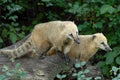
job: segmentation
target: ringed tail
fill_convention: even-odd
[[[3,54],[9,57],[10,58],[14,58],[12,59],[18,58],[26,54],[31,50],[32,50],[32,46],[31,48],[32,45],[31,40],[27,40],[27,41],[17,48],[15,49],[2,49],[0,50],[0,54]]]

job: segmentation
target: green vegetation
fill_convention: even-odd
[[[81,70],[77,72],[73,72],[72,76],[75,77],[77,77],[77,80],[91,80],[93,78],[89,77],[87,77],[84,75],[90,72],[88,69],[86,69],[83,71]],[[75,64],[75,68],[81,68],[87,63],[85,62],[80,62],[82,63],[77,63]]]
[[[78,28],[80,32],[80,34],[90,34],[98,32],[100,32],[104,33],[108,40],[109,44],[112,48],[113,50],[112,52],[108,52],[100,51],[98,55],[95,57],[97,57],[95,61],[97,61],[97,65],[101,68],[102,72],[106,77],[110,77],[110,71],[113,65],[114,66],[119,67],[120,63],[120,26],[120,0],[0,0],[0,25],[0,47],[4,47],[13,43],[21,39],[26,35],[30,33],[33,28],[35,24],[48,21],[57,20],[70,20],[75,22],[78,26]]]
[[[16,63],[15,66],[15,67],[16,68],[12,69],[7,66],[5,64],[1,70],[0,68],[0,72],[2,72],[2,74],[0,74],[0,80],[22,80],[20,79],[26,76],[26,74],[20,67],[20,63]]]
[[[92,80],[92,77],[87,77],[86,74],[88,74],[90,71],[89,69],[83,69],[83,68],[86,65],[86,62],[85,61],[82,61],[82,62],[78,62],[75,64],[75,68],[76,70],[73,71],[72,75],[73,79],[75,79],[76,80],[77,79],[77,80]],[[66,77],[67,75],[64,74],[58,74],[57,77],[59,80],[62,80],[66,78],[67,79]],[[101,80],[101,77],[98,76],[94,78],[94,80]],[[78,69],[78,70],[77,70]]]
[[[119,80],[120,79],[120,75],[119,71],[120,73],[120,68],[113,66],[111,72],[111,73],[113,76],[112,80]]]

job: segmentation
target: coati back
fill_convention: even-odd
[[[74,43],[71,48],[70,51],[71,52],[68,52],[69,57],[74,60],[79,59],[81,61],[87,61],[99,50],[97,49],[101,49],[107,51],[113,50],[109,47],[109,46],[107,42],[107,40],[105,36],[101,33],[95,33],[97,34],[87,35],[79,35],[79,38],[81,42],[82,43],[78,44]]]
[[[73,23],[75,22],[67,21],[52,21],[50,22],[38,24],[35,26],[31,34],[31,35],[26,42],[22,44],[22,45],[15,49],[11,50],[0,50],[0,53],[8,55],[11,58],[18,58],[30,52],[32,52],[34,56],[35,54],[36,56],[36,53],[41,55],[41,54],[45,53],[48,49],[49,47],[50,49],[47,53],[48,55],[52,53],[52,52],[57,50],[61,51],[66,54],[68,53],[74,41],[78,43],[79,43],[78,32],[77,26]],[[65,46],[64,47],[64,42],[66,42],[69,41],[69,43]]]

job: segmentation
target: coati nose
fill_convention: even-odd
[[[107,51],[112,51],[112,50],[109,46],[109,50]]]
[[[112,50],[109,46],[108,48],[107,46],[106,51],[112,51]]]

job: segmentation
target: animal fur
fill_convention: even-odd
[[[107,40],[105,36],[101,33],[95,33],[97,34],[87,35],[79,35],[79,38],[81,42],[82,43],[78,44],[74,43],[71,48],[69,52],[68,53],[69,57],[74,60],[87,61],[99,50],[97,49],[101,49],[107,51],[113,50],[109,47],[109,46],[107,42]]]
[[[35,26],[32,32],[30,37],[23,44],[17,48],[12,50],[5,50],[1,49],[0,52],[2,54],[4,54],[11,58],[18,58],[22,56],[27,55],[25,54],[31,55],[27,53],[32,53],[32,55],[32,56],[34,56],[40,54],[40,55],[44,53],[49,49],[49,52],[48,50],[47,55],[49,55],[55,51],[59,50],[60,51],[61,51],[66,54],[68,53],[74,41],[78,43],[79,43],[78,32],[77,26],[73,23],[75,22],[67,21],[52,21],[50,22],[38,24]],[[67,43],[64,47],[64,43],[67,42]]]

